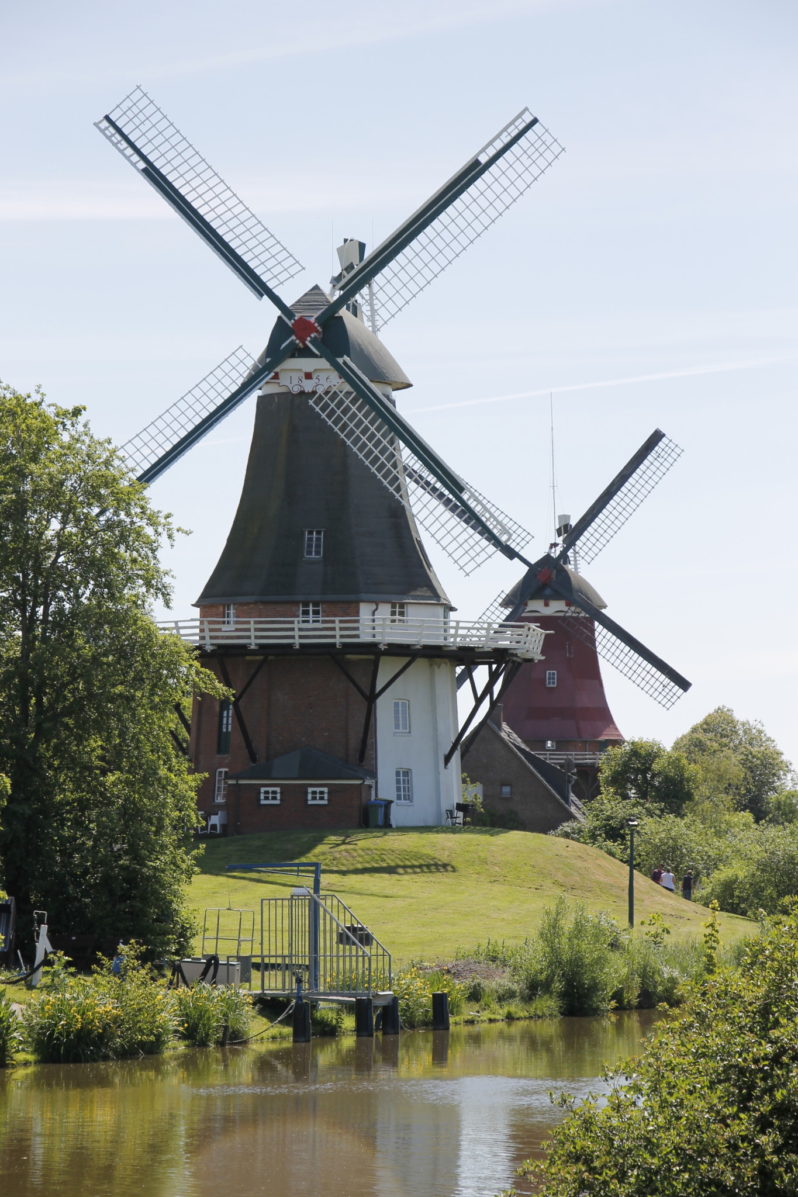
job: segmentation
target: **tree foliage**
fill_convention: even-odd
[[[640,1060],[624,1066],[605,1104],[592,1099],[577,1108],[554,1133],[552,1150],[544,1166],[546,1197],[691,1197],[706,1193],[718,1197],[773,1197],[798,1192],[798,916],[795,909],[774,919],[764,937],[750,944],[742,967],[733,971],[714,970],[696,986],[686,1004],[657,1030]]]
[[[703,788],[708,795],[724,795],[739,809],[749,810],[759,822],[768,814],[768,800],[787,785],[791,771],[790,765],[774,741],[759,723],[738,719],[730,708],[721,706],[714,710],[675,742],[673,748],[697,768],[699,776],[704,777]]]
[[[600,794],[633,800],[640,811],[647,809],[654,813],[665,812],[680,813],[695,793],[695,776],[686,757],[677,751],[668,750],[658,741],[637,739],[609,749],[602,756],[599,768]]]
[[[176,948],[187,939],[182,894],[192,870],[191,833],[196,821],[195,782],[178,741],[186,739],[175,710],[189,711],[192,695],[211,681],[179,639],[160,634],[148,614],[152,603],[169,599],[168,581],[158,561],[161,542],[172,535],[169,519],[152,510],[143,488],[132,479],[111,444],[92,437],[80,409],[64,410],[1,386],[0,391],[0,753],[0,771],[9,778],[10,791],[0,814],[0,880],[24,909],[48,909],[53,931],[139,939],[159,952]]]

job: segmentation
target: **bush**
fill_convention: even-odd
[[[622,936],[617,925],[606,915],[591,916],[581,903],[571,907],[565,898],[560,898],[555,905],[545,909],[539,932],[513,964],[513,972],[519,982],[522,994],[529,1000],[545,994],[555,999],[561,1014],[569,1015],[598,1013],[610,1008],[612,997],[619,984],[621,972],[617,951]]]
[[[4,993],[0,993],[0,1068],[12,1064],[15,1053],[21,1045],[22,1037],[20,1021],[11,1002]]]
[[[449,1000],[449,1009],[451,1014],[460,1014],[464,1006],[466,993],[465,986],[457,982],[444,970],[425,971],[420,965],[416,964],[398,974],[394,981],[393,991],[399,999],[400,1018],[404,1026],[410,1028],[430,1026],[432,1022],[432,993],[437,992],[446,992]]]
[[[40,1062],[83,1062],[107,1059],[119,1059],[161,1052],[170,1040],[175,1026],[172,997],[140,962],[138,948],[130,945],[117,973],[109,961],[89,976],[75,976],[59,962],[38,995],[24,1012],[25,1036],[34,1055]]]
[[[248,994],[233,986],[213,986],[203,982],[189,988],[177,990],[175,994],[179,1036],[194,1046],[207,1046],[244,1039],[248,1033],[251,1008],[251,1001]]]
[[[775,1197],[798,1192],[798,1010],[798,906],[771,921],[765,935],[747,946],[742,968],[732,971],[715,966],[715,930],[711,925],[705,954],[710,971],[693,988],[681,1012],[660,1024],[639,1061],[623,1066],[607,1099],[584,1101],[553,1134],[553,1144],[544,1166],[546,1197],[674,1197],[706,1193],[718,1197]]]

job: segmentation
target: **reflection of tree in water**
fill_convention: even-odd
[[[480,1101],[495,1104],[505,1142],[494,1144],[512,1162],[526,1158],[555,1115],[545,1095],[550,1088],[594,1086],[602,1068],[638,1051],[643,1021],[632,1013],[606,1017],[453,1029],[443,1053],[432,1032],[407,1032],[396,1038],[317,1040],[308,1045],[189,1052],[154,1059],[94,1065],[42,1066],[0,1073],[0,1191],[4,1197],[68,1197],[112,1193],[117,1197],[201,1197],[222,1191],[229,1197],[250,1197],[260,1190],[311,1193],[322,1187],[333,1197],[416,1197],[433,1193],[471,1192],[465,1179],[480,1180]]]

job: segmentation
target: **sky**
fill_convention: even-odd
[[[791,761],[798,763],[798,624],[789,606],[798,590],[797,513],[796,161],[798,10],[790,0],[470,0],[271,3],[141,0],[135,7],[41,0],[36,6],[1,6],[0,378],[23,392],[40,385],[53,403],[85,405],[94,432],[122,444],[242,343],[255,356],[265,345],[274,317],[131,170],[92,125],[140,83],[271,230],[309,269],[280,289],[287,302],[334,273],[335,247],[347,235],[376,245],[520,109],[528,105],[567,150],[528,194],[385,329],[383,339],[415,385],[400,396],[400,408],[455,470],[531,531],[531,559],[546,551],[556,510],[578,517],[656,426],[685,450],[678,463],[585,574],[607,602],[607,613],[692,681],[692,689],[666,712],[607,665],[603,669],[610,706],[623,735],[671,742],[719,704],[764,725]],[[191,533],[163,556],[174,577],[173,617],[186,619],[218,557],[237,504],[254,413],[250,401],[152,486],[152,501]],[[499,557],[466,578],[430,547],[436,568],[461,618],[474,620],[520,571]]]

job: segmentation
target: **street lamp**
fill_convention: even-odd
[[[630,817],[627,821],[630,834],[629,867],[628,894],[628,923],[630,928],[634,928],[634,860],[635,830],[639,825],[639,821]]]

